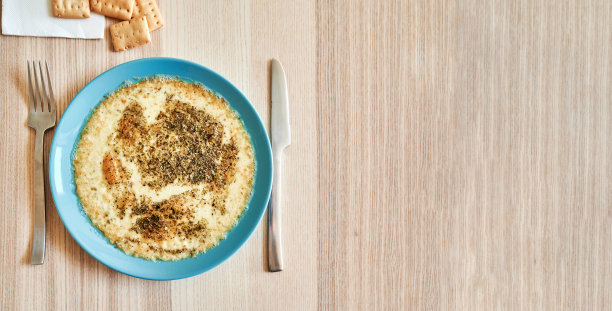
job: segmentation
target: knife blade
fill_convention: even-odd
[[[282,155],[283,151],[291,142],[288,93],[286,77],[285,72],[281,63],[277,59],[273,59],[270,66],[271,76],[270,75],[271,112],[270,131],[273,162],[273,182],[271,196],[268,208],[268,261],[269,271],[274,272],[283,271],[283,261],[281,239],[281,197]]]

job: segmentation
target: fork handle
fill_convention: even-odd
[[[31,264],[36,265],[44,264],[46,225],[44,181],[43,146],[44,131],[37,130],[36,135],[34,155],[33,178],[34,204],[34,223],[33,242],[31,256]]]

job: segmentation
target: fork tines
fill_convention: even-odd
[[[29,96],[29,107],[31,112],[54,112],[56,108],[49,70],[47,62],[45,61],[46,80],[43,71],[42,61],[28,61],[27,64],[28,68]],[[32,72],[34,77],[34,84],[32,80]],[[38,62],[38,71],[37,68],[37,64]]]

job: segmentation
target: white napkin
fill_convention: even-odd
[[[93,39],[104,38],[105,21],[104,16],[92,13],[89,18],[81,19],[66,19],[53,17],[52,12],[52,0],[2,0],[2,35],[8,35],[50,37],[57,37],[78,38]]]

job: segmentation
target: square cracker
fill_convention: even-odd
[[[132,18],[138,18],[136,17],[146,16],[148,24],[149,32],[155,30],[164,26],[164,21],[157,4],[155,0],[135,0],[134,9],[132,14]]]
[[[131,20],[134,4],[134,0],[91,0],[91,10],[98,13],[106,16],[115,18],[123,20]]]
[[[53,16],[63,18],[86,18],[90,17],[90,9],[88,0],[53,0],[52,7],[53,5]]]
[[[110,26],[110,31],[113,45],[115,51],[122,51],[149,43],[151,40],[147,23],[146,17],[142,16],[142,17],[133,19],[129,21],[123,21]]]

